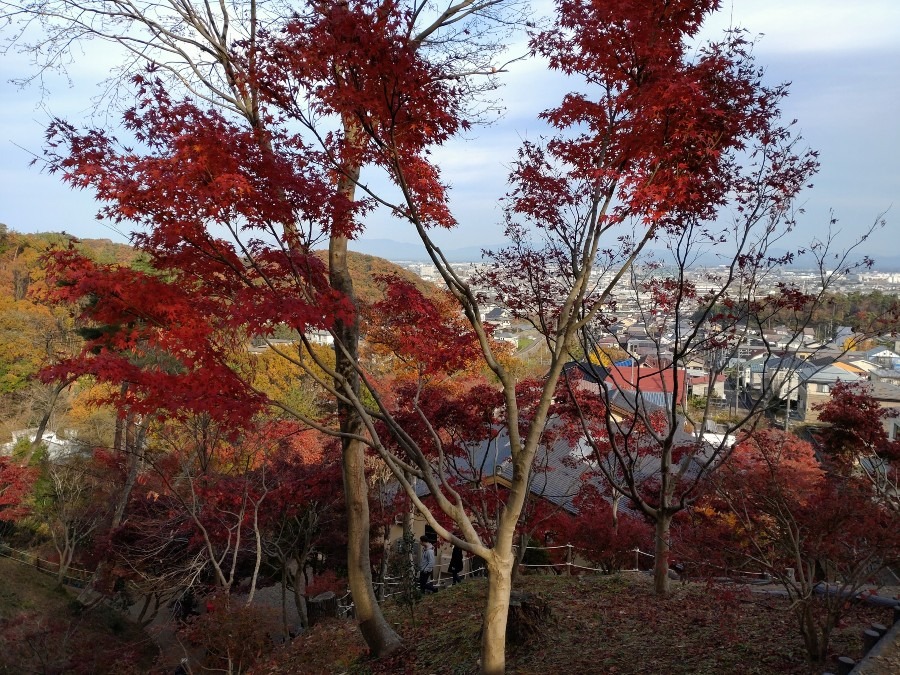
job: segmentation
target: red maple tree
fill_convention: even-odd
[[[896,409],[882,406],[872,395],[866,386],[837,382],[831,389],[829,401],[815,406],[819,413],[819,420],[829,425],[816,432],[827,457],[838,471],[844,474],[854,473],[865,477],[878,499],[895,511],[900,513],[900,441],[891,439],[886,426],[900,414]]]
[[[850,602],[867,586],[875,587],[878,572],[900,562],[900,534],[894,512],[872,499],[863,481],[824,471],[817,461],[811,445],[786,432],[771,429],[756,432],[742,440],[725,466],[715,476],[714,489],[694,525],[706,530],[706,555],[713,563],[725,556],[744,558],[749,567],[772,576],[787,592],[812,666],[821,667],[827,657],[830,636]]]
[[[439,535],[485,560],[491,576],[482,640],[484,672],[502,672],[514,537],[528,497],[533,465],[557,402],[562,371],[579,339],[589,353],[590,332],[653,241],[669,249],[676,258],[674,277],[659,264],[633,283],[654,302],[653,313],[663,320],[729,295],[753,294],[765,271],[780,264],[766,249],[791,222],[790,202],[816,169],[815,155],[801,150],[777,109],[786,88],[765,86],[746,37],[738,31],[695,49],[694,41],[704,18],[719,7],[717,0],[558,2],[555,26],[532,37],[531,48],[560,73],[587,85],[542,116],[557,132],[546,144],[525,143],[513,167],[506,214],[510,244],[481,277],[518,319],[534,323],[550,354],[546,375],[524,399],[518,376],[504,362],[479,311],[479,292],[456,273],[430,237],[430,228],[454,225],[446,189],[429,152],[469,124],[465,113],[470,80],[455,47],[438,57],[429,37],[478,12],[466,2],[453,6],[420,32],[421,13],[394,2],[315,3],[261,31],[253,11],[243,40],[226,41],[227,32],[190,25],[214,61],[186,71],[161,58],[134,79],[136,102],[123,119],[136,144],[120,143],[106,130],[80,131],[58,120],[49,133],[49,164],[74,186],[91,189],[103,203],[102,217],[134,227],[134,243],[148,256],[153,272],[89,264],[72,252],[57,253],[49,269],[59,297],[69,302],[89,298],[82,319],[123,329],[93,337],[81,357],[58,366],[51,375],[91,374],[100,379],[129,382],[128,405],[155,409],[161,400],[173,416],[205,415],[239,430],[264,406],[272,406],[309,426],[340,437],[348,524],[348,571],[361,629],[374,653],[388,653],[400,643],[378,609],[371,586],[365,447],[374,450]],[[365,216],[378,203],[416,231],[470,327],[482,360],[500,394],[500,422],[509,440],[512,479],[490,542],[485,541],[435,457],[435,434],[410,434],[401,414],[359,357],[359,310],[346,264],[347,240],[361,230]],[[250,339],[269,336],[281,326],[298,335],[299,348],[278,352],[301,369],[308,355],[326,375],[317,381],[334,399],[336,415],[319,418],[250,388],[237,355]],[[675,406],[663,410],[664,427],[636,405],[628,429],[643,429],[657,446],[659,486],[656,502],[630,495],[658,525],[657,586],[665,593],[669,521],[691,493],[691,486],[677,486],[680,420]],[[683,277],[700,251],[725,241],[738,242],[716,291],[702,292]],[[709,347],[735,345],[741,317],[733,317],[720,338],[707,339],[696,330],[679,343],[679,361]],[[335,366],[317,361],[304,334],[310,329],[328,329],[335,340]],[[359,172],[372,165],[383,169],[393,187],[377,194]],[[160,32],[150,21],[154,40],[179,42],[184,29]],[[189,77],[189,96],[183,100],[166,75]],[[310,253],[313,245],[329,239],[328,267]],[[421,500],[411,478],[425,482],[436,509]],[[439,510],[456,524],[458,536],[444,526]],[[441,365],[423,352],[423,371]],[[126,354],[134,352],[148,358],[139,366]],[[466,40],[464,27],[446,46]],[[193,45],[166,54],[195,53]]]

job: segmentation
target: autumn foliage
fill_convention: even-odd
[[[39,473],[38,469],[34,467],[24,466],[10,457],[0,457],[0,521],[14,522],[28,514],[30,510],[28,499]]]
[[[900,510],[900,441],[890,438],[885,426],[898,416],[897,409],[884,407],[874,398],[864,385],[858,386],[837,382],[831,391],[831,400],[817,406],[820,421],[828,425],[819,430],[817,435],[828,462],[839,472],[845,475],[856,475],[864,479],[877,498],[896,512]]]
[[[259,576],[265,536],[315,512],[333,483],[314,484],[315,472],[332,477],[324,455],[309,463],[285,450],[283,424],[297,424],[339,439],[348,532],[348,574],[362,631],[376,655],[400,646],[374,600],[369,568],[367,471],[376,457],[440,536],[485,560],[491,584],[481,639],[483,672],[502,673],[514,540],[531,505],[530,487],[543,446],[559,437],[586,444],[613,497],[624,496],[655,525],[657,593],[667,592],[670,522],[696,498],[701,480],[728,458],[729,446],[681,436],[682,366],[706,350],[735,346],[740,316],[711,343],[694,332],[677,341],[666,406],[648,406],[637,388],[614,401],[609,386],[577,393],[563,371],[575,350],[592,355],[591,331],[612,324],[613,292],[644,262],[648,277],[634,283],[660,325],[699,305],[744,307],[766,271],[781,264],[766,248],[792,226],[792,202],[818,165],[779,114],[786,87],[765,85],[746,33],[728,30],[718,42],[697,41],[704,19],[721,6],[718,0],[556,2],[554,23],[531,31],[529,49],[576,89],[540,116],[553,129],[550,139],[524,142],[511,166],[504,211],[508,241],[472,281],[460,278],[430,237],[431,230],[455,225],[446,186],[431,152],[469,127],[478,78],[497,71],[472,67],[491,21],[506,25],[498,3],[457,3],[428,23],[429,5],[351,0],[303,5],[283,16],[208,5],[195,16],[176,2],[174,30],[160,31],[154,19],[161,5],[122,20],[126,27],[150,31],[146,49],[166,53],[132,76],[133,102],[122,116],[123,134],[54,120],[47,133],[47,166],[75,188],[93,191],[103,219],[128,227],[146,262],[143,269],[91,261],[72,246],[47,255],[47,298],[76,307],[87,338],[79,354],[65,354],[42,374],[46,381],[93,377],[121,418],[157,426],[153,444],[129,450],[154,468],[130,499],[139,514],[123,530],[141,561],[153,568],[162,550],[180,562],[179,579],[209,579],[225,596],[242,571]],[[378,205],[418,234],[448,291],[430,298],[399,278],[384,278],[385,298],[365,308],[355,296],[345,250]],[[481,317],[479,284],[542,337],[549,361],[540,378],[521,378]],[[705,295],[683,280],[685,268],[702,252],[723,242],[738,242],[721,283]],[[582,505],[597,520],[588,531],[618,550],[639,533],[601,530],[608,514],[599,496]],[[502,491],[484,446],[506,438],[511,477]],[[287,365],[279,371],[249,353],[248,344],[267,344]],[[310,330],[327,331],[334,342],[334,361],[310,346]],[[283,395],[278,384],[296,379],[316,390],[312,396]],[[805,308],[810,296],[785,289],[772,303]],[[675,271],[645,258],[651,245],[673,254]],[[383,190],[362,175],[373,168],[388,178]],[[276,348],[268,338],[280,331],[293,336],[289,346]],[[327,264],[312,248],[328,239]],[[118,30],[103,15],[96,30]]]
[[[824,471],[817,461],[810,444],[778,430],[762,430],[741,441],[727,465],[718,473],[714,491],[694,524],[703,530],[703,520],[708,521],[706,556],[715,562],[717,550],[724,557],[741,556],[752,571],[765,571],[787,590],[811,663],[822,664],[827,655],[830,636],[848,603],[866,584],[875,583],[880,570],[900,563],[900,531],[896,526],[896,515],[873,499],[863,480]]]

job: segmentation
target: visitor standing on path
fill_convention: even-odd
[[[423,593],[428,592],[433,593],[439,590],[431,581],[435,559],[434,550],[432,545],[424,535],[419,539],[422,547],[422,554],[419,569],[419,585],[420,589]]]

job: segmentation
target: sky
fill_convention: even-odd
[[[805,210],[789,243],[798,247],[825,233],[832,210],[838,220],[839,244],[848,245],[884,211],[887,224],[859,249],[861,253],[900,255],[900,1],[886,0],[725,0],[722,11],[707,24],[706,34],[713,37],[730,24],[762,36],[754,52],[760,65],[766,69],[766,83],[791,82],[790,95],[782,107],[787,120],[795,118],[807,144],[820,152],[821,170],[800,202]],[[93,45],[72,64],[71,84],[61,79],[48,81],[49,92],[44,94],[36,85],[20,88],[8,82],[29,72],[26,58],[8,54],[0,58],[0,221],[17,232],[64,231],[83,237],[102,237],[126,242],[126,234],[94,219],[98,207],[89,193],[73,191],[29,162],[41,154],[45,127],[53,114],[75,122],[85,121],[110,62],[99,46]],[[503,76],[504,85],[499,93],[507,112],[497,123],[476,130],[438,150],[434,155],[452,189],[452,206],[460,224],[454,231],[438,235],[438,243],[447,248],[473,246],[492,247],[503,241],[499,200],[505,192],[509,164],[523,138],[534,139],[546,132],[536,113],[555,104],[570,85],[535,61],[514,63]],[[392,223],[386,215],[378,215],[367,228],[365,237],[412,242],[415,235],[403,224]]]

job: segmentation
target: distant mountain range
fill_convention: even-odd
[[[416,262],[424,262],[430,260],[422,244],[406,243],[388,239],[365,239],[351,242],[350,249],[362,253],[383,258],[395,262],[409,261]],[[496,250],[503,245],[495,244],[485,247],[473,246],[457,248],[441,248],[450,262],[476,262],[481,260],[483,248]],[[869,256],[875,260],[874,270],[882,272],[900,271],[900,255],[888,255],[878,254]],[[808,254],[803,256],[798,256],[789,267],[800,269],[810,269],[816,265],[812,256]],[[697,260],[697,265],[714,266],[726,262],[710,253]],[[786,250],[775,250],[770,253],[774,256],[785,255]],[[853,255],[851,259],[859,259],[863,254]],[[837,260],[832,264],[836,265]]]

